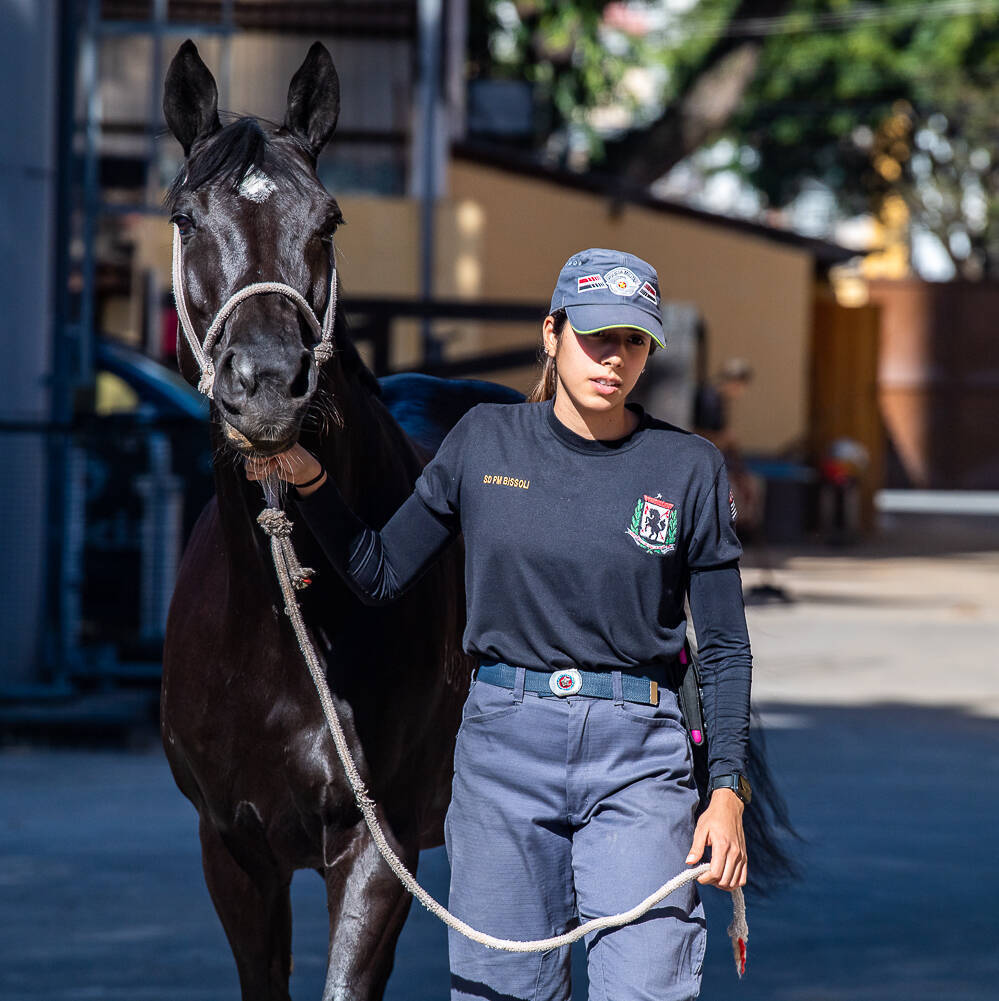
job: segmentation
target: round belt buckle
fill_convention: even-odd
[[[560,697],[564,697],[579,692],[582,686],[582,678],[580,672],[575,669],[567,669],[554,672],[549,676],[549,687],[553,694]]]

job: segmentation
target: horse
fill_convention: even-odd
[[[441,433],[477,400],[523,398],[500,387],[468,382],[436,395],[418,375],[393,388],[419,424],[425,450],[410,440],[380,399],[380,386],[363,363],[338,312],[333,330],[333,356],[320,367],[315,331],[287,295],[259,293],[233,308],[206,354],[215,373],[210,410],[216,496],[200,515],[182,559],[166,629],[161,700],[162,741],[176,784],[197,809],[205,881],[235,958],[243,1001],[288,1001],[292,966],[290,884],[294,871],[313,868],[325,881],[330,925],[324,1001],[381,999],[411,899],[378,854],[337,760],[321,707],[283,607],[265,537],[254,522],[263,505],[259,488],[244,477],[243,459],[278,454],[299,440],[328,468],[353,510],[379,528],[406,498]],[[184,149],[185,165],[167,194],[167,205],[184,253],[179,275],[192,324],[202,338],[216,313],[235,291],[257,281],[283,282],[301,293],[317,317],[332,308],[337,288],[331,243],[343,213],[316,176],[316,159],[334,133],[340,105],[337,71],[325,46],[315,43],[290,83],[285,121],[279,126],[246,116],[221,124],[214,78],[189,40],[176,52],[165,79],[164,110],[168,127]],[[303,524],[297,524],[292,537],[302,561],[317,569],[299,601],[356,760],[394,848],[412,872],[421,849],[441,844],[452,775],[455,737],[473,664],[459,645],[464,619],[461,545],[457,542],[403,599],[389,607],[364,607],[344,585]],[[195,351],[179,337],[179,370],[194,385],[202,377]]]

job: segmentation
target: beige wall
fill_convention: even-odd
[[[637,206],[616,206],[606,198],[561,187],[552,183],[456,160],[451,166],[449,193],[454,201],[473,201],[482,211],[482,298],[548,302],[558,270],[572,252],[590,246],[620,247],[646,259],[658,269],[663,299],[694,303],[703,314],[708,334],[710,372],[729,356],[748,358],[756,371],[756,380],[733,417],[741,440],[747,448],[774,452],[806,435],[808,360],[813,289],[812,260],[808,253],[719,226],[683,218]]]
[[[337,236],[338,263],[343,295],[349,311],[349,296],[414,299],[420,295],[420,204],[412,199],[365,196],[341,196],[338,200],[347,222]],[[475,300],[481,297],[482,211],[474,202],[449,200],[439,203],[436,220],[437,245],[434,293],[443,298]],[[128,219],[124,239],[135,244],[134,268],[153,268],[163,288],[170,288],[172,228],[162,216],[137,216]],[[421,341],[418,323],[400,320],[394,327],[390,360],[394,369],[414,365],[420,359]],[[438,324],[440,334],[447,339],[448,355],[455,357],[481,349],[482,339],[478,325]],[[136,341],[135,312],[128,304],[115,300],[104,311],[122,320],[118,323],[104,325],[126,341]]]

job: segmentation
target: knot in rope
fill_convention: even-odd
[[[334,353],[334,346],[332,342],[328,340],[321,340],[313,350],[315,360],[318,365],[323,365],[331,359]]]
[[[292,533],[293,524],[288,518],[284,511],[274,507],[263,509],[256,520],[266,534],[274,538],[282,539],[289,538]]]
[[[213,391],[215,374],[214,367],[210,360],[206,360],[198,385],[198,391],[212,400],[214,397]]]

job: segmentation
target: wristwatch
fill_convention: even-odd
[[[740,773],[729,773],[712,778],[709,785],[709,792],[724,788],[730,789],[740,798],[746,806],[750,803],[752,796],[752,790],[749,782],[745,776]]]

